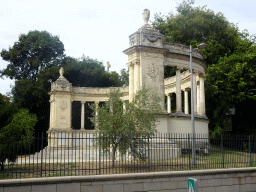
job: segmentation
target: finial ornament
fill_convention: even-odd
[[[144,9],[142,15],[144,21],[144,25],[148,25],[148,23],[150,16],[150,11],[148,9]]]
[[[63,77],[64,71],[63,67],[61,67],[59,71],[61,77]]]

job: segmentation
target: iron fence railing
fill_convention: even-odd
[[[191,134],[176,134],[158,133],[154,135],[146,135],[124,134],[119,136],[106,134],[102,135],[93,133],[79,132],[71,133],[53,133],[30,138],[0,138],[0,158],[1,162],[0,179],[60,176],[83,175],[112,174],[142,172],[171,171],[202,169],[227,168],[236,167],[247,167],[254,166],[256,161],[256,137],[248,135],[224,135],[217,138],[212,138],[207,135],[197,134],[194,139]],[[192,164],[192,142],[195,142],[196,154],[196,164]],[[12,147],[13,140],[18,141]]]

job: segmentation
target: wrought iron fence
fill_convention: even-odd
[[[39,177],[61,176],[82,175],[113,174],[124,173],[167,171],[174,171],[200,169],[228,168],[235,167],[245,167],[254,166],[256,161],[256,136],[229,135],[225,135],[218,138],[212,138],[207,135],[197,134],[193,139],[192,134],[176,134],[158,133],[154,135],[137,135],[133,134],[125,135],[102,135],[91,133],[81,132],[57,133],[29,138],[16,138],[18,145],[11,146],[10,142],[10,138],[0,138],[0,158],[1,162],[0,179]],[[192,142],[195,142],[196,154],[196,164],[192,164]],[[15,161],[13,157],[17,157]]]

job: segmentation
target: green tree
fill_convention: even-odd
[[[129,86],[129,71],[124,68],[121,70],[121,80],[123,84],[123,85],[128,86]]]
[[[191,45],[195,47],[201,43],[206,43],[208,44],[207,48],[202,51],[205,55],[205,59],[210,66],[213,63],[217,63],[220,57],[229,56],[234,52],[235,48],[235,39],[240,36],[238,29],[239,28],[232,23],[229,23],[222,13],[215,14],[212,10],[206,8],[206,6],[200,7],[191,7],[191,3],[187,3],[185,0],[181,5],[177,7],[180,9],[177,15],[171,14],[165,17],[160,15],[159,14],[155,15],[155,21],[151,24],[156,28],[164,35],[164,41],[182,44],[187,45]],[[189,11],[185,11],[185,14],[181,7],[188,7]]]
[[[133,101],[129,103],[125,103],[125,109],[123,108],[122,97],[122,93],[120,93],[118,89],[112,89],[109,95],[109,99],[104,105],[100,106],[96,109],[95,105],[91,106],[94,111],[94,117],[90,118],[96,127],[96,132],[102,135],[101,140],[102,141],[96,140],[98,146],[101,141],[100,147],[105,152],[109,152],[112,148],[112,164],[113,168],[117,150],[122,155],[128,151],[135,158],[143,159],[146,155],[141,152],[143,141],[137,138],[138,135],[154,134],[156,132],[157,114],[161,114],[160,99],[156,93],[151,93],[143,87],[135,96]]]
[[[219,59],[218,63],[209,66],[207,72],[206,76],[207,80],[207,92],[212,101],[212,105],[215,105],[214,109],[215,109],[211,117],[213,121],[215,126],[221,125],[225,117],[225,115],[230,113],[229,108],[241,108],[239,103],[243,103],[243,105],[249,105],[245,103],[251,103],[251,107],[253,108],[253,103],[255,106],[256,96],[255,82],[256,76],[256,48],[253,42],[246,38],[237,38],[235,42],[235,50],[233,54],[229,56],[225,56]],[[253,122],[250,126],[252,132],[255,127]],[[246,111],[240,111],[240,113],[244,113]]]
[[[32,114],[30,114],[28,110],[22,109],[21,109],[16,113],[14,114],[11,123],[0,129],[0,164],[2,171],[4,168],[4,164],[6,160],[14,162],[16,159],[18,155],[17,150],[23,148],[29,148],[33,142],[34,127],[37,121],[36,115]]]
[[[36,80],[39,72],[43,69],[49,68],[55,64],[55,62],[62,59],[64,55],[64,44],[60,41],[58,36],[53,36],[49,33],[45,31],[31,31],[27,34],[21,34],[18,41],[14,43],[13,47],[10,47],[9,50],[2,50],[1,55],[4,60],[9,62],[6,69],[0,71],[0,75],[3,76],[5,75],[12,79],[23,79],[27,78],[29,79]]]
[[[17,109],[10,100],[10,98],[1,94],[0,95],[0,122],[1,122],[0,126],[0,130],[11,122],[13,115],[13,114],[17,112]]]

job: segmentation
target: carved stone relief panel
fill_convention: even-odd
[[[157,65],[154,63],[150,63],[152,64],[149,64],[147,69],[147,73],[146,73],[150,80],[151,79],[153,81],[155,81],[159,71]]]
[[[139,34],[135,33],[137,34],[132,35],[129,39],[129,46],[131,47],[135,45],[138,45],[139,44],[138,40],[139,42]]]
[[[62,124],[66,124],[67,123],[66,118],[65,116],[60,116],[60,118],[59,123]]]
[[[67,101],[65,100],[61,100],[60,103],[60,107],[62,111],[66,109],[67,107]]]

